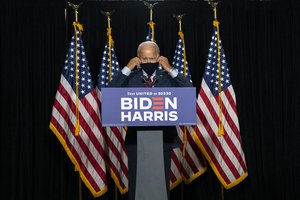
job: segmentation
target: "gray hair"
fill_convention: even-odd
[[[141,48],[145,46],[151,46],[155,48],[156,50],[157,55],[159,56],[160,54],[160,50],[158,46],[155,42],[151,41],[145,41],[140,44],[139,45],[137,49],[137,55],[139,58]]]

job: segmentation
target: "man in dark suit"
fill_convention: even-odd
[[[109,84],[110,87],[193,87],[189,80],[172,67],[166,57],[160,55],[159,47],[155,42],[145,41],[138,46],[137,53],[137,57],[132,58],[119,74],[115,76]],[[177,133],[176,127],[172,126],[167,126],[165,127],[128,127],[125,143],[128,154],[129,182],[129,199],[134,200],[135,193],[137,158],[137,131],[144,130],[163,130],[163,139],[165,174],[166,186],[169,200],[169,178],[171,159],[171,155],[172,149],[179,146],[179,139]],[[162,70],[158,68],[160,64]]]

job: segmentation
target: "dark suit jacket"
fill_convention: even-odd
[[[164,149],[170,149],[179,146],[179,140],[177,136],[177,132],[176,127],[172,126],[166,126],[164,127],[128,127],[125,143],[127,145],[136,144],[137,140],[136,133],[139,130],[163,130]],[[172,78],[165,70],[157,70],[154,79],[154,87],[192,87],[192,85],[188,79],[179,73],[176,78]],[[142,69],[138,69],[132,72],[128,77],[121,72],[113,78],[113,80],[109,83],[109,87],[144,87],[144,82]]]

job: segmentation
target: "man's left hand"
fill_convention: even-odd
[[[168,59],[166,57],[162,56],[161,55],[158,59],[159,64],[163,67],[163,69],[169,73],[171,71],[172,67],[169,63]]]

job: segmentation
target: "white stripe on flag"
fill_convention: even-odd
[[[110,169],[114,172],[112,173],[118,173],[121,180],[117,180],[121,182],[126,187],[121,189],[125,191],[127,187],[128,189],[128,179],[126,175],[122,169],[121,165],[121,161],[116,157],[115,153],[119,153],[124,164],[127,169],[128,167],[128,158],[124,148],[122,147],[121,142],[115,135],[115,134],[110,127],[106,127],[105,129],[109,140],[110,140],[118,152],[116,152],[108,146],[108,156],[110,160],[110,161],[114,166],[116,170]],[[125,140],[126,133],[123,127],[116,127],[120,133],[122,137],[123,140]],[[102,94],[98,87],[96,89],[98,98],[101,105]]]
[[[239,140],[236,136],[236,135],[228,124],[228,123],[224,115],[222,113],[222,116],[224,128],[228,135],[230,135],[229,140],[230,138],[234,145],[237,149],[241,149],[241,145]],[[235,166],[237,170],[239,168],[241,167],[240,164],[237,159],[235,154],[233,153],[231,149],[228,145],[226,141],[225,142],[224,137],[218,137],[219,141],[223,144],[222,146],[227,153],[229,157],[233,159],[232,162]],[[209,99],[213,107],[215,112],[218,114],[219,110],[219,106],[214,97],[209,97],[208,95],[211,95],[210,89],[208,94],[206,92],[206,95]],[[212,120],[208,120],[209,124],[210,122],[210,127],[212,128],[214,133],[217,133],[218,131],[218,125]],[[205,113],[210,116],[206,116],[207,119],[211,119],[214,118],[210,115],[210,111],[207,108],[205,103],[204,102],[202,108],[206,108],[206,110],[203,110],[203,113]],[[203,79],[202,84],[202,88],[205,88],[205,91],[208,91],[207,88],[209,89],[208,87],[205,81]],[[222,100],[228,98],[226,98],[224,93],[220,96],[222,96]],[[234,111],[232,109],[232,111],[234,114],[236,116]],[[238,124],[238,120],[237,122],[234,124]],[[230,106],[229,106],[230,108],[232,107]],[[227,109],[227,108],[228,107],[224,108]]]
[[[85,154],[78,143],[71,130],[66,126],[67,122],[65,121],[64,117],[60,115],[59,111],[54,107],[53,106],[53,110],[52,115],[57,121],[64,130],[66,133],[67,138],[70,143],[74,149],[78,154],[81,160],[83,161],[86,168],[89,173],[99,188],[103,188],[105,185],[102,179],[97,172],[94,167]],[[99,154],[97,155],[94,154],[94,151],[93,154],[94,158],[100,157],[99,156]],[[66,109],[64,110],[70,109],[67,105],[66,107],[62,106]],[[75,123],[72,124],[75,126]]]

